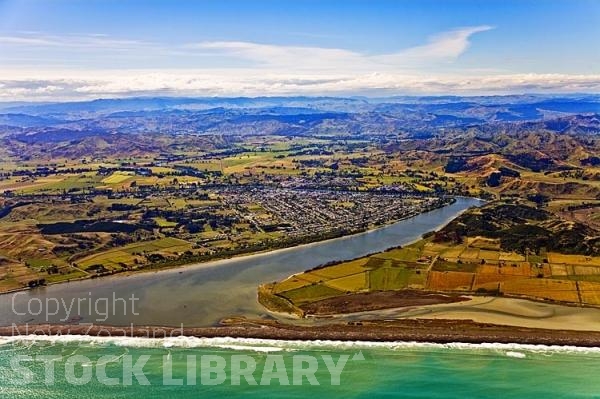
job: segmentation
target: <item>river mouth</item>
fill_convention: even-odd
[[[423,233],[440,228],[469,207],[483,205],[483,200],[459,197],[454,203],[369,232],[261,254],[183,267],[169,270],[68,283],[2,296],[0,303],[0,325],[50,323],[89,323],[119,326],[140,325],[153,325],[199,327],[216,325],[222,318],[234,315],[253,317],[263,317],[266,312],[256,300],[256,289],[259,284],[278,280],[327,262],[351,259],[417,240]]]

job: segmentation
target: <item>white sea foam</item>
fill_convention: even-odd
[[[111,345],[123,347],[144,348],[216,348],[232,350],[264,352],[310,350],[349,350],[364,349],[401,351],[418,350],[453,350],[482,351],[502,353],[510,357],[518,358],[526,357],[526,353],[550,354],[555,353],[590,354],[600,354],[600,347],[587,347],[548,345],[490,343],[477,344],[456,342],[443,344],[435,343],[395,341],[391,342],[319,340],[305,341],[222,337],[212,338],[182,337],[162,338],[110,337],[94,337],[82,335],[64,335],[58,336],[36,335],[23,335],[11,337],[0,337],[0,345],[44,343],[56,344],[82,343],[92,345]]]

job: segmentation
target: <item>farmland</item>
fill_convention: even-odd
[[[440,231],[404,248],[396,248],[366,257],[331,265],[327,265],[292,276],[280,282],[265,285],[261,288],[262,296],[274,295],[287,302],[287,307],[296,309],[296,313],[305,315],[325,309],[331,314],[337,303],[337,312],[360,311],[355,302],[366,303],[368,308],[386,308],[386,303],[374,304],[364,300],[366,294],[381,292],[404,292],[405,302],[391,301],[396,306],[407,306],[400,303],[411,303],[406,297],[421,297],[427,293],[461,294],[503,296],[578,305],[600,306],[600,256],[596,256],[574,253],[563,253],[541,249],[527,248],[519,252],[504,249],[502,239],[482,236],[466,236],[457,241],[447,240],[448,234],[455,229],[453,222]],[[480,214],[481,210],[472,210],[467,213]]]
[[[168,257],[176,257],[182,253],[191,249],[191,243],[174,238],[164,238],[155,240],[126,245],[117,249],[104,251],[79,259],[75,265],[87,271],[93,268],[98,269],[99,267],[105,270],[131,269],[145,260],[145,256],[150,255]]]

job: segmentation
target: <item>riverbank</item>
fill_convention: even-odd
[[[299,243],[281,243],[281,246],[258,250],[246,249],[207,256],[196,259],[192,258],[180,258],[157,263],[151,263],[135,269],[114,271],[110,273],[96,274],[90,274],[82,270],[87,275],[77,278],[45,283],[45,284],[33,287],[24,287],[16,289],[4,290],[0,289],[0,296],[25,291],[29,291],[41,287],[45,287],[96,279],[119,278],[147,273],[154,273],[206,265],[213,266],[235,259],[248,259],[276,253],[328,242],[371,233],[383,229],[392,225],[438,209],[453,205],[456,201],[456,197],[450,197],[446,201],[412,214],[407,215],[401,218],[388,221],[383,224],[360,230],[353,231],[348,234],[340,232],[333,232],[323,237],[309,236],[301,239]],[[478,198],[474,199],[484,201]]]
[[[221,337],[302,341],[351,341],[392,342],[397,341],[447,344],[456,343],[482,344],[487,343],[570,346],[585,347],[600,347],[600,331],[575,331],[512,327],[486,323],[477,323],[470,320],[449,320],[445,319],[431,320],[419,319],[407,320],[336,323],[320,326],[301,326],[281,323],[268,320],[253,320],[238,318],[223,321],[222,326],[197,328],[183,328],[144,326],[119,327],[92,325],[25,325],[6,327],[0,327],[0,336],[9,337],[45,338],[50,337],[69,336],[64,340],[75,340],[79,338],[106,337],[117,339],[125,337],[155,339],[180,337],[217,338]]]
[[[279,250],[204,263],[195,263],[172,269],[156,270],[152,273],[139,273],[87,280],[29,290],[0,302],[0,325],[47,322],[61,324],[67,315],[61,310],[57,315],[21,316],[14,314],[13,307],[24,312],[30,299],[40,300],[45,303],[46,299],[53,300],[77,301],[82,298],[88,303],[113,297],[126,299],[133,295],[140,299],[136,305],[137,315],[125,314],[120,310],[110,314],[107,320],[85,306],[76,314],[82,323],[95,322],[119,326],[133,323],[137,325],[163,325],[178,326],[183,323],[188,326],[214,326],[225,316],[237,315],[255,318],[265,314],[265,309],[256,301],[256,289],[261,283],[279,280],[287,276],[329,262],[355,258],[418,240],[424,233],[438,229],[470,207],[481,205],[481,201],[470,198],[458,197],[454,204],[424,213],[393,224],[359,234]]]

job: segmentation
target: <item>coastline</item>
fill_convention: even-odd
[[[92,325],[15,325],[8,327],[0,327],[0,336],[14,340],[25,339],[29,340],[84,341],[99,338],[109,342],[125,338],[139,338],[152,341],[168,339],[212,339],[216,338],[266,340],[305,342],[320,344],[324,342],[352,342],[365,343],[374,342],[452,344],[506,344],[593,348],[600,347],[600,332],[556,330],[505,326],[487,323],[477,323],[470,320],[449,320],[445,319],[429,320],[421,319],[335,324],[315,327],[299,326],[268,320],[231,319],[223,321],[222,326],[197,328],[179,327],[141,326],[119,327]]]

